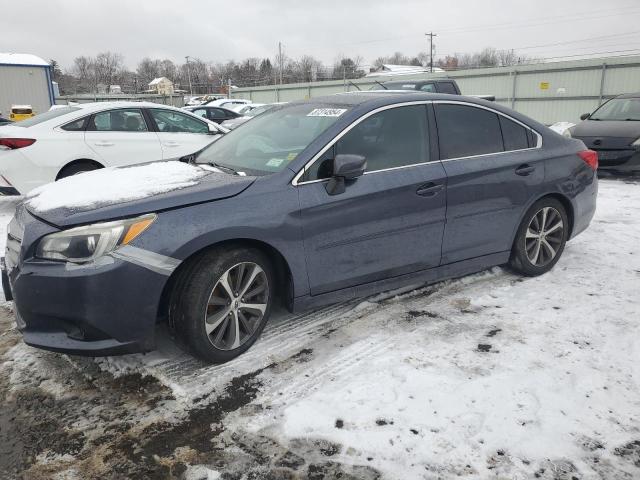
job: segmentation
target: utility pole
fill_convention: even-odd
[[[283,77],[283,64],[282,49],[282,45],[280,41],[278,45],[279,47],[279,56],[278,54],[279,60],[279,84],[282,85]]]
[[[429,53],[430,63],[429,61],[430,69],[431,74],[433,71],[433,37],[438,36],[432,32],[429,33],[424,34],[429,37]]]
[[[230,76],[228,79],[228,89],[227,98],[230,99],[231,97],[232,84],[232,80]]]
[[[193,91],[192,87],[191,76],[190,71],[189,56],[185,56],[187,69],[188,79],[189,83],[189,87],[190,95],[193,95]]]

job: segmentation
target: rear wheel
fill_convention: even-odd
[[[557,262],[563,252],[567,239],[569,223],[565,208],[559,201],[553,198],[543,198],[534,204],[527,212],[518,230],[510,259],[510,266],[520,273],[531,276],[540,275],[550,270]]]
[[[266,256],[260,251],[252,248],[242,249],[221,248],[213,250],[203,255],[184,274],[182,278],[176,285],[170,311],[170,320],[177,333],[190,348],[195,355],[209,362],[220,363],[233,359],[248,349],[258,338],[268,320],[273,302],[273,276],[271,264]]]
[[[61,170],[56,178],[56,180],[76,175],[81,173],[98,169],[103,168],[102,166],[96,163],[87,161],[80,161],[66,166]]]

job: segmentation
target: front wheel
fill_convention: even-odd
[[[567,240],[569,225],[567,214],[563,205],[557,200],[553,198],[543,198],[537,202],[527,211],[518,230],[512,250],[510,261],[510,266],[520,273],[530,276],[536,276],[547,272],[556,264],[563,252]]]
[[[170,322],[195,355],[209,362],[218,363],[229,361],[244,352],[257,340],[269,317],[273,300],[273,278],[272,268],[268,258],[261,251],[254,249],[232,249],[222,248],[213,250],[205,254],[183,273],[183,278],[177,282],[170,311]]]

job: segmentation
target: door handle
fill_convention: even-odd
[[[443,189],[444,185],[442,184],[437,184],[430,182],[417,187],[416,194],[420,196],[431,197],[436,195]]]
[[[519,166],[515,171],[516,174],[522,176],[527,176],[533,172],[535,171],[535,167],[525,164],[523,165]]]
[[[112,142],[103,141],[102,141],[95,142],[95,145],[98,146],[103,146],[105,147],[112,146],[115,144]]]
[[[173,141],[171,142],[164,142],[163,145],[169,147],[176,147],[181,145],[177,142]]]

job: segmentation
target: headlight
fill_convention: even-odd
[[[635,147],[640,147],[640,138],[639,138],[635,140],[631,145]]]
[[[119,246],[128,244],[150,226],[157,217],[154,213],[131,219],[101,223],[74,228],[45,236],[40,242],[37,247],[35,256],[42,259],[59,260],[76,263],[82,263],[94,260],[114,250]]]

